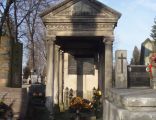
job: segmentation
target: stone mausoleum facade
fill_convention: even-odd
[[[46,32],[48,48],[48,58],[47,81],[46,93],[47,101],[47,105],[51,110],[53,105],[59,104],[60,106],[63,105],[64,93],[66,87],[71,88],[75,91],[75,96],[80,96],[84,98],[91,99],[92,97],[92,91],[95,86],[95,88],[99,87],[102,91],[104,96],[107,96],[107,90],[112,88],[112,47],[114,39],[114,30],[121,15],[120,13],[105,5],[95,0],[66,0],[44,11],[41,15],[43,22],[46,27]]]

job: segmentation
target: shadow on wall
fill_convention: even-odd
[[[7,93],[6,93],[3,95],[2,96],[0,99],[0,119],[12,119],[13,117],[13,112],[12,107],[15,101],[14,99],[8,106],[5,102],[5,98],[7,95]]]
[[[90,37],[90,36],[94,37],[96,36],[97,26],[96,19],[99,14],[100,16],[101,11],[103,7],[104,6],[100,6],[100,2],[97,6],[98,1],[88,0],[81,0],[73,5],[71,9],[74,10],[71,12],[72,18],[71,16],[72,26],[72,32],[73,30],[72,36],[77,36]],[[84,61],[81,61],[83,60],[77,58],[76,60],[77,62],[77,96],[79,96],[83,97],[83,76],[85,71],[83,70],[85,69],[83,65]],[[92,38],[87,42],[90,43],[92,39]],[[93,58],[95,58],[95,52]],[[79,36],[79,32],[81,33]],[[98,54],[97,52],[96,54]]]

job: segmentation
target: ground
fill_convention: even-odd
[[[43,109],[39,108],[35,109],[37,108],[30,108],[29,110],[31,109],[28,114],[29,114],[26,119],[29,120],[52,120],[52,119],[49,113],[46,108],[41,108]],[[55,115],[55,120],[75,120],[76,116],[77,115],[73,113],[69,113],[68,111],[64,112],[63,112]],[[81,118],[80,116],[81,119],[79,120],[86,120],[87,116],[93,116],[90,114],[80,114]],[[98,120],[102,120],[102,118],[98,118],[100,119],[96,119]]]

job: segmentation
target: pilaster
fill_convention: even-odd
[[[59,103],[59,46],[55,44],[55,46],[54,51],[55,49],[54,54],[55,58],[54,59],[54,67],[55,65],[54,70],[54,92],[53,90],[54,94],[54,104],[58,105]]]
[[[113,60],[112,49],[113,41],[113,37],[105,37],[103,41],[105,45],[105,59],[104,64],[105,62],[105,68],[104,66],[105,70],[103,71],[105,71],[104,75],[106,76],[104,76],[105,80],[104,78],[105,82],[104,87],[105,91],[105,95],[103,96],[107,97],[108,96],[107,92],[111,87],[112,89],[112,79],[113,65]]]
[[[59,50],[59,77],[58,75],[59,79],[59,90],[58,88],[59,92],[58,91],[59,94],[59,103],[60,111],[63,111],[63,62],[62,58],[63,54],[63,51]]]
[[[46,89],[46,106],[51,113],[53,109],[52,110],[53,106],[52,108],[53,104],[53,87],[54,83],[53,85],[54,75],[54,43],[55,37],[53,38],[47,38],[47,45],[48,49],[47,54],[48,58],[47,59],[47,74]]]

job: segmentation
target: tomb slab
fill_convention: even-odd
[[[137,89],[132,88],[134,89],[111,89],[108,93],[108,98],[104,100],[104,112],[103,116],[105,119],[106,120],[156,120],[156,91],[152,89],[143,88]]]

